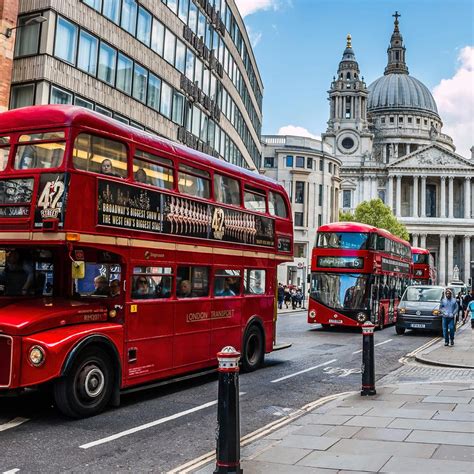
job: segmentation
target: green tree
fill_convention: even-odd
[[[347,212],[339,212],[339,221],[350,221],[357,222],[388,230],[391,233],[405,240],[409,241],[409,234],[405,226],[396,219],[388,205],[385,205],[381,199],[374,199],[369,201],[364,201],[359,204],[355,210],[354,214]]]

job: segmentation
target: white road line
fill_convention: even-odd
[[[14,428],[30,420],[30,419],[27,418],[17,417],[6,423],[0,425],[0,431],[6,431],[6,430]]]
[[[194,412],[199,411],[217,404],[217,400],[213,401],[175,414],[140,426],[123,431],[105,438],[100,439],[80,446],[79,447],[83,449],[86,449],[109,442],[122,437],[150,428],[184,416],[190,414]],[[239,392],[239,396],[245,395],[246,392]]]
[[[9,471],[4,471],[3,474],[14,474],[20,471],[20,469],[16,468],[15,469],[7,470]]]
[[[271,383],[276,383],[301,374],[304,373],[311,371],[318,368],[332,363],[337,361],[337,359],[333,359],[333,360],[328,361],[313,367],[308,368],[298,372],[276,379],[271,381]]]
[[[383,341],[374,345],[374,347],[376,347],[387,343],[392,341],[394,339],[390,339]],[[362,352],[362,348],[361,350],[356,351],[351,354],[357,354]]]

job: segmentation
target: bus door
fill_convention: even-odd
[[[211,357],[210,350],[211,304],[209,296],[209,287],[210,267],[202,265],[178,265],[176,275],[176,296],[174,320],[175,324],[175,330],[173,342],[173,367],[182,367],[209,361]]]
[[[242,313],[241,309],[242,301],[241,293],[242,289],[242,273],[240,269],[216,269],[214,274],[213,285],[212,289],[214,298],[212,301],[211,314],[211,351],[210,356],[215,358],[217,353],[221,351],[225,346],[232,346],[239,349],[241,342],[241,321]]]
[[[128,379],[134,379],[172,369],[173,365],[173,325],[174,305],[172,299],[173,272],[171,267],[161,262],[155,266],[150,261],[144,264],[138,263],[132,263],[131,289],[131,303],[127,304],[127,337],[126,344],[127,372]]]

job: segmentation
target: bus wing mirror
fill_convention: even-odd
[[[84,279],[85,277],[85,263],[81,261],[73,261],[72,264],[72,278],[75,279]]]
[[[311,282],[311,274],[307,274],[307,283],[310,284]]]

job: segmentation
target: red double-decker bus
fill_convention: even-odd
[[[437,272],[435,266],[434,259],[429,250],[418,247],[412,247],[413,269],[413,284],[433,285],[437,285]]]
[[[21,388],[51,384],[58,409],[72,417],[90,416],[102,410],[111,402],[118,404],[121,390],[217,365],[216,354],[224,345],[232,345],[242,352],[242,367],[251,371],[262,365],[264,354],[276,349],[276,265],[292,259],[293,235],[290,205],[283,187],[272,180],[106,118],[85,109],[66,106],[38,106],[9,111],[0,115],[0,393],[10,393]]]
[[[319,323],[325,326],[360,326],[367,321],[371,321],[381,329],[386,325],[396,321],[396,313],[399,300],[404,290],[411,283],[412,267],[411,248],[407,242],[384,230],[363,224],[350,222],[340,222],[321,226],[318,230],[315,247],[312,252],[310,297],[308,315],[308,323]]]

